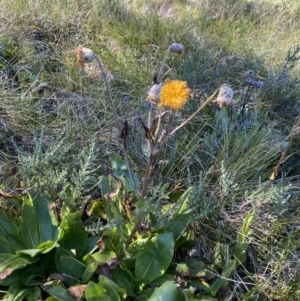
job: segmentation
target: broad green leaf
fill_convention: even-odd
[[[33,266],[25,271],[22,275],[21,280],[22,284],[27,285],[25,286],[40,285],[44,282],[43,281],[42,279],[48,278],[47,277],[43,268],[37,266]]]
[[[91,254],[98,249],[97,243],[101,236],[99,235],[94,235],[96,236],[88,237],[87,240],[87,248],[85,253],[89,253]]]
[[[9,239],[10,236],[15,235],[13,236],[17,236],[20,234],[18,229],[11,218],[7,215],[0,211],[0,252],[3,253],[13,253],[14,250],[10,244]]]
[[[183,234],[185,230],[188,226],[190,224],[191,218],[191,214],[177,214],[171,222],[166,228],[168,232],[172,232],[174,236],[175,241],[177,241]]]
[[[216,296],[220,289],[227,284],[227,280],[223,278],[219,278],[215,281],[214,281],[209,290],[212,296]]]
[[[93,276],[99,265],[98,264],[93,262],[89,262],[82,276],[82,279],[83,283],[87,283],[91,278]]]
[[[106,277],[102,275],[100,275],[99,278],[99,284],[105,288],[107,292],[107,296],[108,294],[111,298],[111,300],[118,301],[116,300],[120,300],[120,296],[119,296],[118,292],[120,288],[115,282]]]
[[[138,291],[138,283],[137,281],[130,271],[119,266],[116,267],[116,268],[112,270],[112,272],[114,276],[114,278],[119,287],[124,288],[126,291],[127,295],[129,295],[131,296]]]
[[[20,250],[26,249],[28,244],[26,238],[18,234],[19,235],[12,235],[8,236],[8,240],[10,244],[10,245],[14,252],[16,252]]]
[[[116,176],[122,180],[125,186],[127,191],[132,191],[134,190],[133,184],[139,190],[140,186],[140,182],[137,176],[132,170],[128,171],[125,162],[119,157],[115,154],[113,153],[109,155],[110,162],[111,160],[111,165],[115,175]],[[131,181],[132,177],[133,183],[132,185]],[[130,178],[130,173],[131,175],[131,177]]]
[[[39,288],[37,287],[30,287],[30,288],[23,286],[11,286],[8,291],[8,293],[5,298],[4,300],[17,301],[21,301],[25,300],[25,296],[27,298],[30,296],[36,297],[37,295],[37,290],[40,294]],[[30,301],[34,300],[31,297]],[[37,300],[39,299],[34,299]]]
[[[36,249],[40,242],[39,240],[38,227],[38,221],[36,213],[34,209],[32,200],[29,198],[24,198],[19,229],[20,227],[21,236],[26,237],[27,239],[27,245],[26,249]]]
[[[158,278],[165,273],[171,262],[174,254],[174,238],[172,233],[164,233],[152,238],[144,247],[138,254],[136,259],[135,266],[135,275],[138,280],[140,284],[144,284],[145,285],[150,283],[154,280]]]
[[[116,253],[119,259],[124,253],[124,249],[125,239],[124,235],[121,230],[120,227],[114,227],[110,229],[105,230],[103,234],[103,241],[105,244],[105,248]]]
[[[9,254],[0,254],[0,280],[3,280],[15,270],[25,267],[27,265],[37,261],[37,259],[21,257],[17,255]]]
[[[10,217],[2,212],[1,210],[0,213],[0,218],[1,222],[0,225],[0,229],[2,229],[3,233],[7,234],[8,235],[19,235],[19,230],[18,228]]]
[[[33,287],[30,293],[26,296],[27,300],[28,301],[34,301],[39,300],[40,294],[41,296],[41,291],[39,287],[38,286],[34,286],[36,287]]]
[[[26,249],[28,250],[24,250],[18,251],[15,253],[18,255],[23,255],[21,254],[32,256],[30,257],[34,257],[42,252],[41,251],[40,249]]]
[[[86,266],[82,263],[74,258],[66,255],[62,255],[60,258],[61,263],[64,268],[69,271],[70,275],[74,277],[81,278],[83,275],[86,269]]]
[[[59,246],[59,244],[55,242],[51,241],[49,241],[44,243],[40,245],[39,245],[37,249],[33,249],[17,251],[16,254],[26,254],[32,256],[30,257],[34,257],[39,254],[45,254],[49,252],[55,248]]]
[[[167,273],[163,274],[163,275],[152,282],[151,283],[150,285],[153,286],[158,287],[156,286],[161,286],[163,284],[168,281],[172,282],[174,280],[175,276],[174,274],[170,274]]]
[[[3,297],[5,298],[0,300],[18,301],[22,301],[24,300],[31,301],[37,301],[40,295],[40,290],[38,286],[28,288],[23,286],[11,286],[8,291],[8,293]]]
[[[62,256],[64,256],[66,255],[70,257],[75,257],[75,255],[70,251],[62,247],[59,247],[55,249],[55,265],[59,273],[68,275],[69,271],[69,270],[65,268],[61,261]],[[78,282],[76,279],[74,279],[69,277],[68,276],[64,282],[69,286],[73,286],[79,283]]]
[[[39,237],[39,244],[49,241],[56,241],[58,238],[58,223],[53,213],[50,208],[53,202],[48,195],[44,194],[37,194],[35,195],[29,194],[30,199],[33,204],[35,212],[37,216],[37,222]]]
[[[0,227],[0,252],[3,253],[9,253],[13,254],[14,253],[12,248],[11,247],[11,246],[5,234],[1,228],[1,225]]]
[[[185,297],[172,282],[168,281],[159,287],[160,288],[155,289],[154,293],[152,295],[148,300],[149,301],[164,301],[168,300],[177,301],[184,301],[186,300]]]
[[[46,299],[44,300],[47,301],[58,301],[55,297],[51,296]]]
[[[193,187],[189,187],[182,195],[179,200],[179,201],[181,204],[177,210],[175,214],[175,217],[178,214],[187,214],[191,212],[192,211],[192,207],[191,209],[189,203],[189,198],[192,191]]]
[[[58,301],[76,301],[76,299],[72,298],[67,290],[61,287],[53,287],[47,291],[50,295],[54,296]]]
[[[2,286],[6,286],[10,287],[11,286],[15,286],[20,285],[20,280],[22,275],[27,268],[30,268],[30,266],[24,268],[15,270],[9,275],[4,279],[0,281],[0,285]]]
[[[85,296],[87,300],[88,301],[112,301],[106,294],[106,289],[102,287],[102,286],[91,281],[90,281],[87,286],[86,290],[85,291]],[[115,301],[114,299],[113,301]]]
[[[93,259],[94,260],[99,264],[101,265],[114,258],[116,258],[116,253],[115,253],[111,251],[102,251],[95,253],[91,255]]]
[[[60,227],[63,233],[62,238],[59,242],[60,245],[66,249],[71,250],[76,250],[76,258],[80,258],[84,253],[87,248],[87,237],[88,233],[84,229],[80,218],[81,212],[71,213],[63,218]]]

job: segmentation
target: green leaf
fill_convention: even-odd
[[[3,300],[17,301],[21,301],[25,300],[25,296],[28,301],[38,300],[38,298],[40,294],[40,289],[37,287],[30,287],[30,288],[23,286],[11,286],[9,289],[5,299]]]
[[[181,196],[179,201],[181,204],[177,210],[175,214],[175,215],[182,214],[187,214],[191,212],[192,210],[189,205],[189,198],[192,191],[193,187],[189,187]]]
[[[2,286],[6,286],[10,287],[11,286],[15,286],[20,285],[20,280],[22,275],[26,269],[27,268],[21,268],[23,269],[19,269],[15,270],[9,275],[4,279],[0,281],[0,285]],[[27,267],[30,268],[30,266]]]
[[[33,249],[17,251],[16,254],[26,254],[32,256],[30,257],[34,257],[39,254],[45,254],[49,252],[55,248],[59,246],[59,244],[55,242],[51,241],[49,241],[44,243],[40,245],[39,245],[37,249]]]
[[[168,232],[172,232],[174,236],[175,241],[177,241],[183,234],[185,230],[188,226],[190,223],[192,215],[190,214],[177,214],[171,222],[166,228]]]
[[[113,251],[102,251],[95,253],[91,255],[94,260],[100,265],[105,263],[110,260],[114,258],[116,258],[116,253],[112,252]]]
[[[163,285],[156,289],[155,290],[151,297],[147,300],[150,301],[163,301],[167,300],[178,301],[184,301],[186,300],[184,296],[177,288],[172,282],[168,281],[163,284]]]
[[[39,300],[39,298],[41,295],[41,291],[39,287],[37,286],[36,286],[32,288],[30,293],[26,296],[27,300],[28,301],[34,301]]]
[[[218,278],[211,286],[209,290],[212,296],[216,296],[220,289],[227,284],[228,281],[226,279],[222,278]]]
[[[94,235],[96,236],[88,237],[87,240],[87,248],[85,253],[90,253],[90,254],[94,253],[94,251],[98,249],[98,247],[97,243],[99,240],[101,236],[99,235]]]
[[[236,269],[237,266],[236,261],[235,259],[229,259],[228,261],[227,259],[226,265],[225,265],[223,270],[222,275],[223,276],[226,278],[227,278],[231,277],[233,273]]]
[[[12,219],[1,211],[0,212],[0,221],[1,219],[0,228],[0,252],[3,253],[13,253],[14,250],[10,244],[9,237],[13,236],[11,235],[17,236],[19,235],[19,231],[17,227],[14,223]]]
[[[107,296],[106,295],[106,289],[102,287],[102,286],[91,281],[90,281],[87,286],[86,290],[85,291],[85,296],[87,300],[88,301],[113,301]]]
[[[19,229],[20,227],[21,236],[26,237],[27,239],[27,245],[26,249],[35,249],[39,245],[40,241],[39,242],[38,227],[38,221],[35,210],[34,211],[32,200],[27,198],[24,198]]]
[[[47,278],[47,277],[43,268],[35,266],[33,266],[25,271],[22,275],[21,280],[22,284],[27,285],[25,286],[39,285],[43,283],[44,282],[43,279]]]
[[[81,212],[71,213],[63,218],[60,227],[62,231],[61,239],[59,242],[60,245],[66,249],[71,250],[75,250],[76,254],[76,258],[80,258],[84,253],[87,248],[87,237],[88,233],[84,229],[80,218]]]
[[[67,274],[69,273],[68,269],[65,268],[61,261],[61,257],[65,255],[66,255],[70,257],[75,257],[75,255],[70,251],[62,247],[59,247],[55,249],[55,265],[57,269],[58,272],[62,274]],[[78,284],[78,280],[67,277],[64,282],[69,286],[74,286],[74,285]]]
[[[80,278],[82,277],[86,269],[86,266],[82,263],[74,258],[66,255],[62,255],[60,258],[61,263],[64,268],[69,271],[70,275],[75,277]]]
[[[58,301],[76,301],[76,299],[72,298],[66,289],[59,287],[53,287],[47,291],[50,295],[55,297]]]
[[[123,268],[119,266],[116,267],[116,268],[112,270],[112,272],[114,276],[114,278],[119,287],[124,288],[126,291],[127,295],[129,295],[131,296],[138,291],[138,283],[136,279],[129,270]]]
[[[161,286],[163,284],[168,281],[172,282],[174,280],[175,276],[174,274],[170,274],[167,273],[163,274],[163,275],[152,282],[151,283],[150,285],[153,286],[158,287],[156,286]]]
[[[82,279],[83,283],[87,283],[91,278],[97,269],[98,268],[98,264],[93,262],[89,262],[82,276]]]
[[[133,183],[134,181],[134,185],[138,190],[140,187],[140,182],[137,176],[132,170],[128,171],[125,162],[119,157],[115,154],[113,153],[109,155],[109,160],[110,158],[112,168],[114,172],[115,176],[121,179],[125,186],[127,191],[133,191],[134,189],[131,182],[131,178],[132,176]],[[130,173],[131,175],[131,177],[130,178]]]
[[[58,223],[53,213],[50,208],[53,202],[48,195],[44,194],[35,194],[37,195],[28,194],[34,206],[35,211],[37,216],[37,222],[39,237],[39,244],[49,241],[56,241],[58,237],[59,232],[58,231]]]
[[[3,280],[15,270],[25,267],[27,265],[37,261],[37,259],[28,258],[17,256],[19,255],[7,254],[0,254],[0,280]]]
[[[141,284],[145,285],[150,283],[164,274],[171,262],[174,254],[174,240],[173,233],[164,233],[152,238],[137,255],[135,266],[135,275]]]

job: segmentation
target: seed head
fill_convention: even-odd
[[[148,94],[147,100],[152,103],[157,104],[159,102],[160,94],[162,87],[162,83],[158,84],[154,84],[149,91]]]
[[[172,43],[170,46],[170,51],[175,53],[179,55],[183,55],[185,51],[185,49],[183,45],[179,43]]]
[[[216,100],[213,102],[216,102],[221,109],[224,106],[230,106],[232,103],[233,96],[233,92],[232,88],[228,85],[227,84],[223,84],[220,88],[219,93]]]
[[[88,48],[86,48],[81,45],[77,48],[77,62],[78,66],[82,68],[86,62],[87,63],[91,62],[95,59],[95,55],[93,50]]]

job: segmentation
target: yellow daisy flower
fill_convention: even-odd
[[[183,81],[175,80],[168,80],[163,86],[160,93],[160,101],[159,106],[163,106],[168,107],[174,110],[178,110],[180,109],[185,105],[189,98],[190,94],[190,90],[187,85],[187,82]]]

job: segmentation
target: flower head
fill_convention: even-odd
[[[158,84],[154,84],[149,91],[148,94],[147,100],[152,103],[157,104],[159,102],[160,94],[162,86],[162,83]]]
[[[95,59],[95,55],[93,50],[88,48],[86,48],[81,45],[77,48],[77,63],[79,67],[83,67],[85,63],[87,63],[91,62]]]
[[[220,88],[219,93],[216,100],[213,102],[216,102],[219,106],[220,108],[224,106],[228,106],[232,104],[233,92],[232,88],[226,84],[223,84]]]
[[[178,43],[172,43],[170,46],[170,51],[179,54],[177,55],[181,55],[184,54],[185,50],[184,46],[182,44]]]
[[[178,110],[180,109],[185,105],[189,98],[190,94],[190,90],[187,85],[188,84],[184,81],[174,80],[169,80],[162,86],[160,94],[160,101],[159,106],[165,106],[170,108],[174,110]]]

